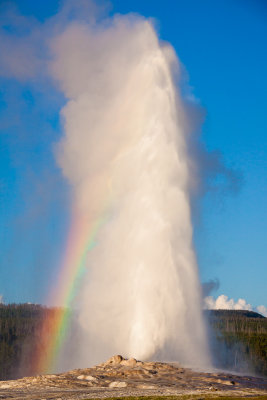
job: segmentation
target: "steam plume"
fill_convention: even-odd
[[[154,358],[180,361],[187,364],[202,365],[209,361],[204,327],[201,315],[201,294],[195,257],[192,245],[192,230],[189,195],[192,178],[190,168],[191,162],[187,150],[185,114],[180,96],[174,84],[174,75],[179,73],[179,63],[170,45],[160,43],[150,22],[140,17],[117,17],[100,28],[81,24],[73,24],[53,41],[54,60],[51,66],[52,74],[59,82],[68,102],[62,111],[65,133],[58,152],[58,160],[65,176],[73,186],[74,206],[90,226],[105,214],[105,221],[98,231],[94,247],[87,253],[86,264],[87,271],[78,299],[79,321],[83,329],[86,342],[80,342],[85,362],[98,362],[115,353],[142,359]]]

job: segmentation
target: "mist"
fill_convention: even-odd
[[[93,244],[87,252],[85,264],[86,272],[74,305],[82,335],[78,342],[73,343],[72,365],[87,365],[102,361],[113,354],[119,353],[126,357],[179,361],[186,365],[203,366],[209,364],[209,354],[201,308],[201,292],[195,255],[192,243],[192,227],[190,207],[190,191],[194,183],[194,162],[190,157],[187,144],[188,117],[176,84],[179,78],[180,63],[172,47],[168,44],[160,42],[151,21],[132,15],[126,16],[117,16],[101,25],[93,26],[81,23],[74,23],[54,39],[52,44],[53,60],[50,66],[51,73],[68,100],[61,112],[64,128],[64,135],[57,150],[57,159],[64,175],[73,189],[73,212],[88,225],[88,236],[98,220],[102,219]]]

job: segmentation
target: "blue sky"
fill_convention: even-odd
[[[267,138],[266,110],[267,106],[267,58],[266,49],[267,27],[267,6],[264,1],[234,0],[216,1],[210,0],[166,1],[146,0],[113,0],[109,8],[109,14],[135,12],[155,19],[160,38],[172,44],[187,72],[188,85],[206,114],[202,130],[201,140],[208,151],[219,151],[226,167],[232,170],[236,180],[232,188],[216,185],[199,200],[199,212],[194,216],[195,243],[199,265],[201,280],[218,279],[220,285],[214,295],[224,294],[236,300],[241,297],[254,306],[262,304],[267,306]],[[0,291],[6,302],[43,302],[48,288],[55,279],[64,246],[64,242],[69,223],[68,210],[69,203],[68,188],[54,159],[54,148],[61,135],[59,119],[59,109],[64,103],[63,96],[42,76],[29,80],[24,76],[15,77],[3,69],[0,64],[0,162],[1,169],[0,194],[1,207],[0,214]],[[45,21],[57,11],[59,3],[53,0],[42,1],[23,0],[0,3],[5,17],[0,18],[1,32],[21,38],[30,27]],[[12,17],[6,17],[7,3],[17,6],[19,14],[27,18],[20,22],[20,30],[12,29]]]

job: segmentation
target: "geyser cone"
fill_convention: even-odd
[[[63,91],[69,100],[63,110],[65,134],[58,153],[58,159],[63,172],[73,187],[74,197],[74,207],[88,226],[87,235],[101,217],[102,221],[95,233],[94,242],[87,250],[85,265],[87,270],[77,300],[80,324],[84,333],[84,341],[76,342],[73,358],[78,354],[77,365],[97,363],[116,353],[141,359],[158,358],[166,360],[177,360],[187,364],[202,365],[208,362],[206,339],[201,314],[201,301],[197,267],[192,244],[192,229],[189,196],[190,179],[189,160],[186,143],[185,117],[180,96],[173,82],[173,71],[177,74],[180,65],[170,45],[161,45],[150,22],[140,18],[118,17],[101,29],[93,29],[84,25],[73,25],[53,42],[54,60],[52,67],[54,77],[59,80]],[[83,349],[79,354],[77,347]]]

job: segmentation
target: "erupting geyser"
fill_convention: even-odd
[[[100,27],[77,24],[73,24],[53,41],[54,58],[51,66],[52,74],[59,82],[68,102],[62,111],[65,134],[58,151],[58,160],[63,172],[73,187],[73,199],[74,217],[82,221],[82,228],[77,230],[73,240],[80,244],[80,256],[84,255],[86,272],[76,300],[80,323],[84,333],[84,342],[75,343],[75,354],[84,355],[82,362],[88,365],[101,361],[116,353],[145,360],[149,359],[176,360],[186,364],[203,365],[208,363],[208,352],[201,312],[201,298],[196,261],[192,243],[192,228],[190,212],[189,190],[192,178],[191,162],[187,147],[185,115],[180,95],[174,83],[174,75],[179,74],[179,63],[171,46],[160,43],[150,21],[134,16],[119,16]],[[92,230],[94,238],[88,241]],[[77,352],[77,346],[83,349],[81,353]]]

